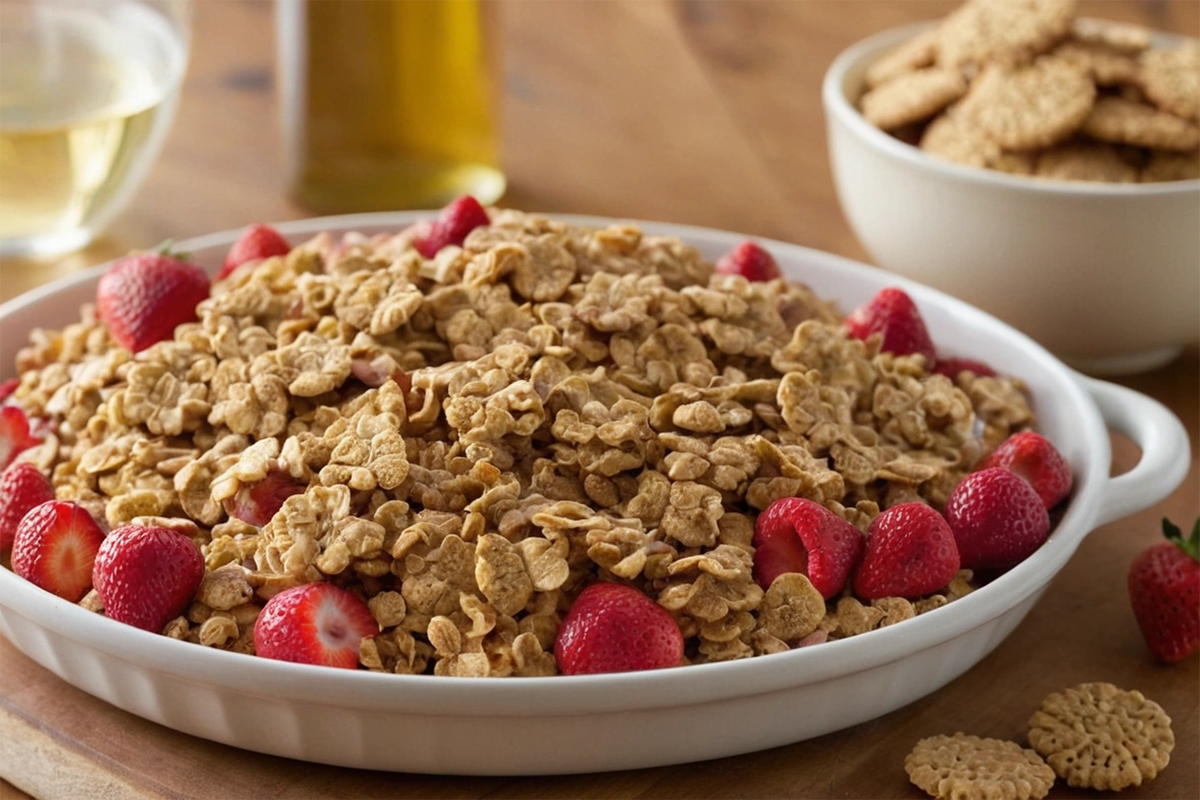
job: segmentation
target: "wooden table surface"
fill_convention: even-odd
[[[959,731],[1022,741],[1028,716],[1045,694],[1079,682],[1097,679],[1144,691],[1173,717],[1178,745],[1171,765],[1157,780],[1122,796],[1199,798],[1200,661],[1194,656],[1174,666],[1158,666],[1149,657],[1128,605],[1124,578],[1133,555],[1156,540],[1161,516],[1189,524],[1200,509],[1198,447],[1200,368],[1194,348],[1168,368],[1118,381],[1157,398],[1176,411],[1189,430],[1193,464],[1185,483],[1160,505],[1092,533],[1024,622],[992,655],[943,690],[887,716],[819,739],[749,755],[690,765],[586,776],[512,779],[426,777],[342,769],[259,755],[191,737],[139,719],[75,690],[0,641],[0,797],[324,798],[441,797],[920,797],[903,772],[903,757],[921,736]],[[781,2],[696,0],[567,3],[533,0],[504,3],[506,167],[511,186],[501,204],[529,210],[589,213],[708,225],[787,240],[865,260],[838,208],[828,168],[819,87],[823,70],[840,49],[881,28],[942,15],[957,4],[943,1]],[[255,0],[198,0],[192,59],[178,120],[146,186],[103,238],[81,253],[47,263],[9,260],[0,265],[0,297],[6,300],[42,282],[135,248],[246,224],[308,215],[285,197],[274,91],[272,6]],[[1200,29],[1200,4],[1186,0],[1141,2],[1083,2],[1084,12],[1193,35]],[[1136,463],[1137,448],[1116,437],[1116,472]],[[1085,796],[1058,784],[1050,797]]]

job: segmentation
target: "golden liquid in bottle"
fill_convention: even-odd
[[[51,5],[34,21],[5,19],[0,34],[0,251],[11,253],[52,253],[82,245],[121,208],[151,162],[172,115],[184,46],[151,17],[127,16],[118,27]]]
[[[285,127],[290,141],[293,197],[304,206],[322,212],[438,207],[466,192],[487,205],[502,196],[506,184],[499,163],[494,59],[488,39],[490,3],[485,0],[307,0],[289,9],[280,5],[281,14],[301,14],[300,25],[281,24],[281,37],[293,32],[302,37],[300,52],[287,53],[295,44],[281,43],[285,72],[290,57],[298,75],[284,78]]]

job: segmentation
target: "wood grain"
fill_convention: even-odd
[[[1200,359],[1194,349],[1166,369],[1120,381],[1169,405],[1187,425],[1194,459],[1186,482],[1162,504],[1091,533],[1020,627],[979,665],[941,691],[885,717],[808,742],[700,764],[597,775],[508,779],[426,777],[341,769],[260,755],[187,736],[127,714],[70,687],[0,640],[0,761],[0,796],[214,798],[550,797],[661,798],[772,796],[865,798],[922,796],[904,778],[902,759],[918,737],[957,731],[1021,740],[1028,715],[1046,693],[1085,680],[1106,680],[1147,693],[1170,712],[1178,739],[1175,761],[1157,780],[1123,797],[1200,798],[1200,659],[1164,668],[1150,660],[1128,606],[1123,580],[1132,556],[1156,539],[1161,516],[1187,522],[1200,511]],[[608,0],[586,3],[527,0],[502,3],[505,56],[505,166],[511,185],[503,204],[532,210],[589,213],[707,225],[789,240],[859,259],[865,257],[840,214],[828,169],[819,91],[822,72],[838,51],[868,34],[897,24],[940,16],[957,4],[951,0],[786,2],[767,0]],[[149,181],[105,237],[77,255],[49,262],[0,262],[0,298],[6,299],[54,277],[139,247],[245,224],[307,216],[286,197],[275,110],[271,4],[252,0],[205,0],[197,4],[193,55],[177,123]],[[1192,2],[1082,2],[1083,12],[1195,35],[1200,32],[1200,4]],[[1136,463],[1137,448],[1120,438],[1114,440],[1116,472]],[[1090,796],[1059,784],[1050,797]]]

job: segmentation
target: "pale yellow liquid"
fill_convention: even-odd
[[[294,118],[286,121],[296,148],[292,193],[300,203],[321,212],[437,207],[467,192],[486,204],[496,201],[504,191],[505,181],[499,168],[496,69],[489,39],[489,19],[496,5],[486,0],[403,0],[399,3],[368,0],[308,0],[302,5],[304,37],[296,66],[302,74]]]
[[[178,48],[154,22],[136,14],[122,19],[121,26],[104,23],[66,8],[50,6],[39,19],[1,20],[0,35],[0,251],[12,253],[50,253],[82,245],[125,204],[151,162],[174,108],[175,88],[181,66],[171,48]],[[150,28],[139,30],[139,23],[150,21]]]

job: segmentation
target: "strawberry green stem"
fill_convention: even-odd
[[[1197,518],[1189,536],[1185,539],[1180,528],[1174,524],[1169,519],[1163,518],[1162,523],[1164,536],[1194,560],[1200,561],[1200,518]]]

